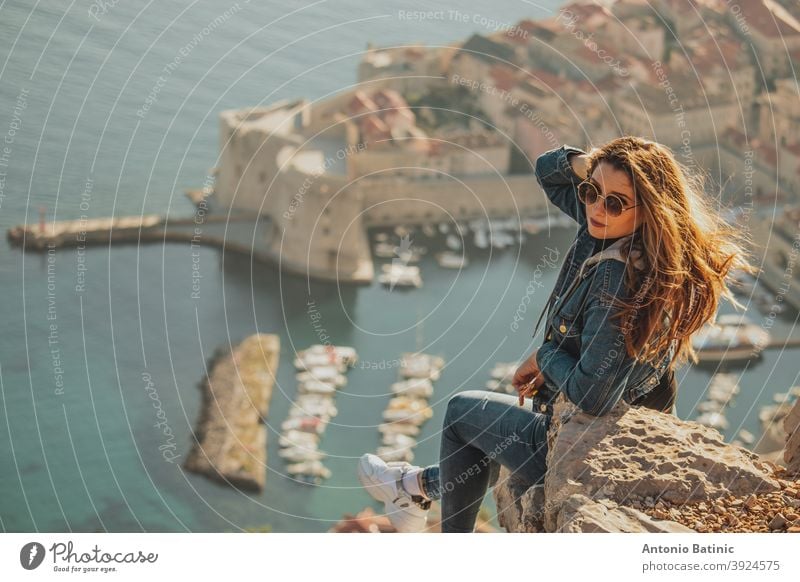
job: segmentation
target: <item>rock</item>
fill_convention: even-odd
[[[766,463],[755,453],[725,443],[717,431],[673,416],[621,403],[605,417],[593,417],[582,412],[559,395],[548,435],[548,468],[543,487],[515,480],[505,468],[493,492],[498,508],[498,520],[508,532],[544,531],[549,532],[770,531],[768,525],[780,513],[784,521],[782,528],[796,526],[784,517],[790,511],[798,483],[785,478],[783,470]]]
[[[665,520],[654,520],[647,515],[635,509],[618,505],[610,500],[604,499],[594,501],[582,494],[574,494],[565,500],[557,515],[556,532],[575,533],[579,532],[628,533],[634,532],[645,533],[673,532],[680,533],[691,533],[694,531],[676,522]]]
[[[727,445],[717,431],[693,422],[681,420],[673,416],[638,407],[631,407],[621,401],[607,416],[595,417],[582,412],[560,395],[556,403],[548,437],[547,474],[545,480],[545,529],[555,531],[561,506],[571,495],[580,494],[596,500],[603,498],[628,505],[636,498],[645,500],[645,505],[650,505],[656,498],[673,503],[704,501],[710,504],[724,494],[744,495],[748,493],[777,491],[779,487],[770,470],[755,453]]]
[[[785,418],[783,425],[786,436],[786,443],[784,449],[783,459],[786,464],[788,472],[796,474],[800,473],[800,398],[795,403],[793,408]]]
[[[544,485],[532,485],[516,477],[505,467],[501,467],[498,479],[498,483],[493,490],[495,500],[497,507],[497,519],[500,526],[513,533],[532,533],[544,531],[543,519],[544,503]]]
[[[783,528],[787,523],[786,518],[782,514],[778,513],[774,517],[769,524],[770,529],[775,530]]]

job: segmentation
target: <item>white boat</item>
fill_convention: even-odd
[[[331,476],[331,472],[318,460],[312,461],[305,461],[288,465],[286,469],[290,475],[304,475],[326,479]]]
[[[296,417],[288,418],[281,423],[281,430],[288,432],[295,431],[317,435],[323,433],[325,426],[325,422],[318,417],[312,416],[298,416]]]
[[[450,228],[448,224],[444,222],[438,224],[439,233],[446,234],[450,231]]]
[[[330,344],[314,344],[307,349],[297,352],[298,358],[305,359],[308,355],[326,354],[330,359],[332,353],[335,362],[341,362],[349,366],[353,366],[357,361],[357,355],[356,351],[353,347],[345,346],[337,346]]]
[[[298,446],[284,448],[279,450],[278,455],[288,462],[297,463],[305,461],[319,461],[326,457],[326,454],[314,448]]]
[[[755,324],[745,317],[737,314],[730,314],[717,317],[717,328],[708,324],[699,330],[692,338],[692,344],[701,362],[716,362],[725,361],[744,362],[760,356],[761,351],[768,345],[770,338],[769,332]]]
[[[379,433],[388,434],[392,434],[392,433],[410,436],[417,436],[420,431],[419,427],[415,425],[407,423],[383,423],[378,426]]]
[[[387,407],[387,409],[407,410],[420,411],[429,407],[426,399],[407,395],[396,395],[391,398]]]
[[[707,400],[698,404],[696,408],[698,412],[703,413],[708,413],[721,412],[724,407],[723,404],[714,400]]]
[[[512,362],[510,363],[496,363],[493,369],[491,370],[490,375],[493,379],[500,380],[513,378],[514,375],[521,364],[517,362]]]
[[[422,286],[422,281],[419,268],[415,266],[411,266],[400,264],[394,262],[391,264],[386,264],[381,267],[383,271],[378,277],[379,282],[390,287],[400,286],[405,287],[414,287],[418,288]]]
[[[395,252],[396,246],[389,242],[379,242],[373,247],[373,251],[376,257],[383,258],[391,258],[395,256],[396,250]]]
[[[462,245],[461,238],[454,234],[448,234],[446,238],[446,245],[450,250],[455,251],[459,251],[462,249]]]
[[[514,244],[513,236],[502,230],[495,230],[490,232],[490,237],[492,246],[499,249],[503,249]]]
[[[702,425],[722,431],[728,428],[729,424],[724,415],[720,412],[710,412],[699,415],[695,420],[695,421]]]
[[[303,383],[311,381],[315,381],[329,383],[342,388],[346,383],[346,377],[339,372],[338,367],[332,366],[317,366],[308,371],[298,373],[296,376],[297,381]]]
[[[334,353],[327,354],[323,353],[317,353],[313,354],[307,354],[303,357],[298,357],[294,359],[294,365],[297,370],[309,370],[316,367],[322,367],[333,366],[341,373],[346,371],[347,365],[342,361],[337,359]]]
[[[436,254],[436,259],[440,267],[452,269],[464,269],[468,264],[468,260],[466,256],[462,254],[459,254],[447,251]]]
[[[405,378],[427,378],[434,382],[440,378],[440,372],[444,365],[444,360],[440,357],[422,353],[403,353],[401,359],[400,374]]]
[[[750,445],[756,440],[753,434],[745,429],[741,429],[737,435],[740,440],[744,443]]]
[[[419,398],[430,398],[433,393],[433,386],[428,378],[421,378],[417,379],[411,379],[391,384],[391,391],[395,394],[402,395],[406,395]]]
[[[299,411],[299,413],[295,413],[294,416],[298,416],[299,414],[314,415],[318,415],[321,417],[335,417],[338,413],[336,406],[331,402],[309,402],[301,404],[295,402],[290,409],[290,415],[295,411]]]
[[[322,412],[313,412],[309,410],[300,407],[292,406],[288,413],[289,418],[299,418],[316,417],[320,419],[323,423],[328,423],[332,417],[332,415]]]
[[[290,430],[279,437],[279,447],[294,447],[301,446],[311,448],[315,448],[319,442],[319,436],[314,433],[303,432],[295,430]]]
[[[417,441],[412,437],[404,434],[396,433],[383,433],[382,443],[384,446],[405,447],[412,447],[416,445]]]
[[[298,389],[299,393],[304,394],[333,395],[336,391],[336,386],[330,383],[316,381],[312,381],[302,382],[299,384]]]
[[[384,421],[389,422],[408,423],[420,426],[430,419],[432,415],[430,409],[421,411],[390,409],[384,411],[382,416]]]
[[[474,235],[474,244],[477,248],[482,249],[487,249],[489,245],[488,236],[485,230],[481,229],[476,231]]]

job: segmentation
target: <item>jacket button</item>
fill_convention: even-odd
[[[539,409],[542,412],[546,412],[547,408],[548,407],[544,404],[540,404]]]
[[[649,381],[650,384],[655,384],[657,382],[657,378],[656,377],[652,377]]]
[[[565,333],[567,330],[566,326],[563,324],[562,323],[559,327],[559,331],[562,333]]]

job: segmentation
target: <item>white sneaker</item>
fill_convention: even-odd
[[[387,463],[377,455],[366,453],[360,459],[358,467],[358,479],[374,499],[384,503],[386,513],[391,523],[398,532],[409,533],[418,533],[425,529],[430,501],[426,500],[421,496],[411,496],[399,485],[399,481],[412,466],[410,463],[397,461]]]

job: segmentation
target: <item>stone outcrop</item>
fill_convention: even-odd
[[[790,473],[795,475],[800,474],[800,398],[795,403],[791,411],[784,420],[783,424],[786,437],[786,443],[783,458]]]
[[[694,531],[674,521],[664,520],[657,520],[636,509],[620,505],[608,499],[602,499],[595,501],[581,494],[573,494],[565,500],[556,516],[556,527],[555,531],[569,533],[583,532],[588,533],[636,532],[647,533],[662,533],[666,532],[689,533]]]
[[[719,432],[694,422],[680,420],[674,416],[620,403],[607,416],[595,417],[585,414],[561,396],[556,404],[548,436],[548,469],[543,486],[531,486],[514,478],[503,467],[494,491],[499,523],[510,532],[589,532],[784,531],[793,531],[800,526],[800,486],[783,469],[742,448],[726,444]]]
[[[232,352],[217,351],[209,366],[211,373],[202,384],[203,401],[194,444],[185,464],[186,469],[244,490],[261,491],[265,486],[267,436],[264,421],[267,414],[279,358],[280,342],[277,335],[257,334],[244,339]]]

